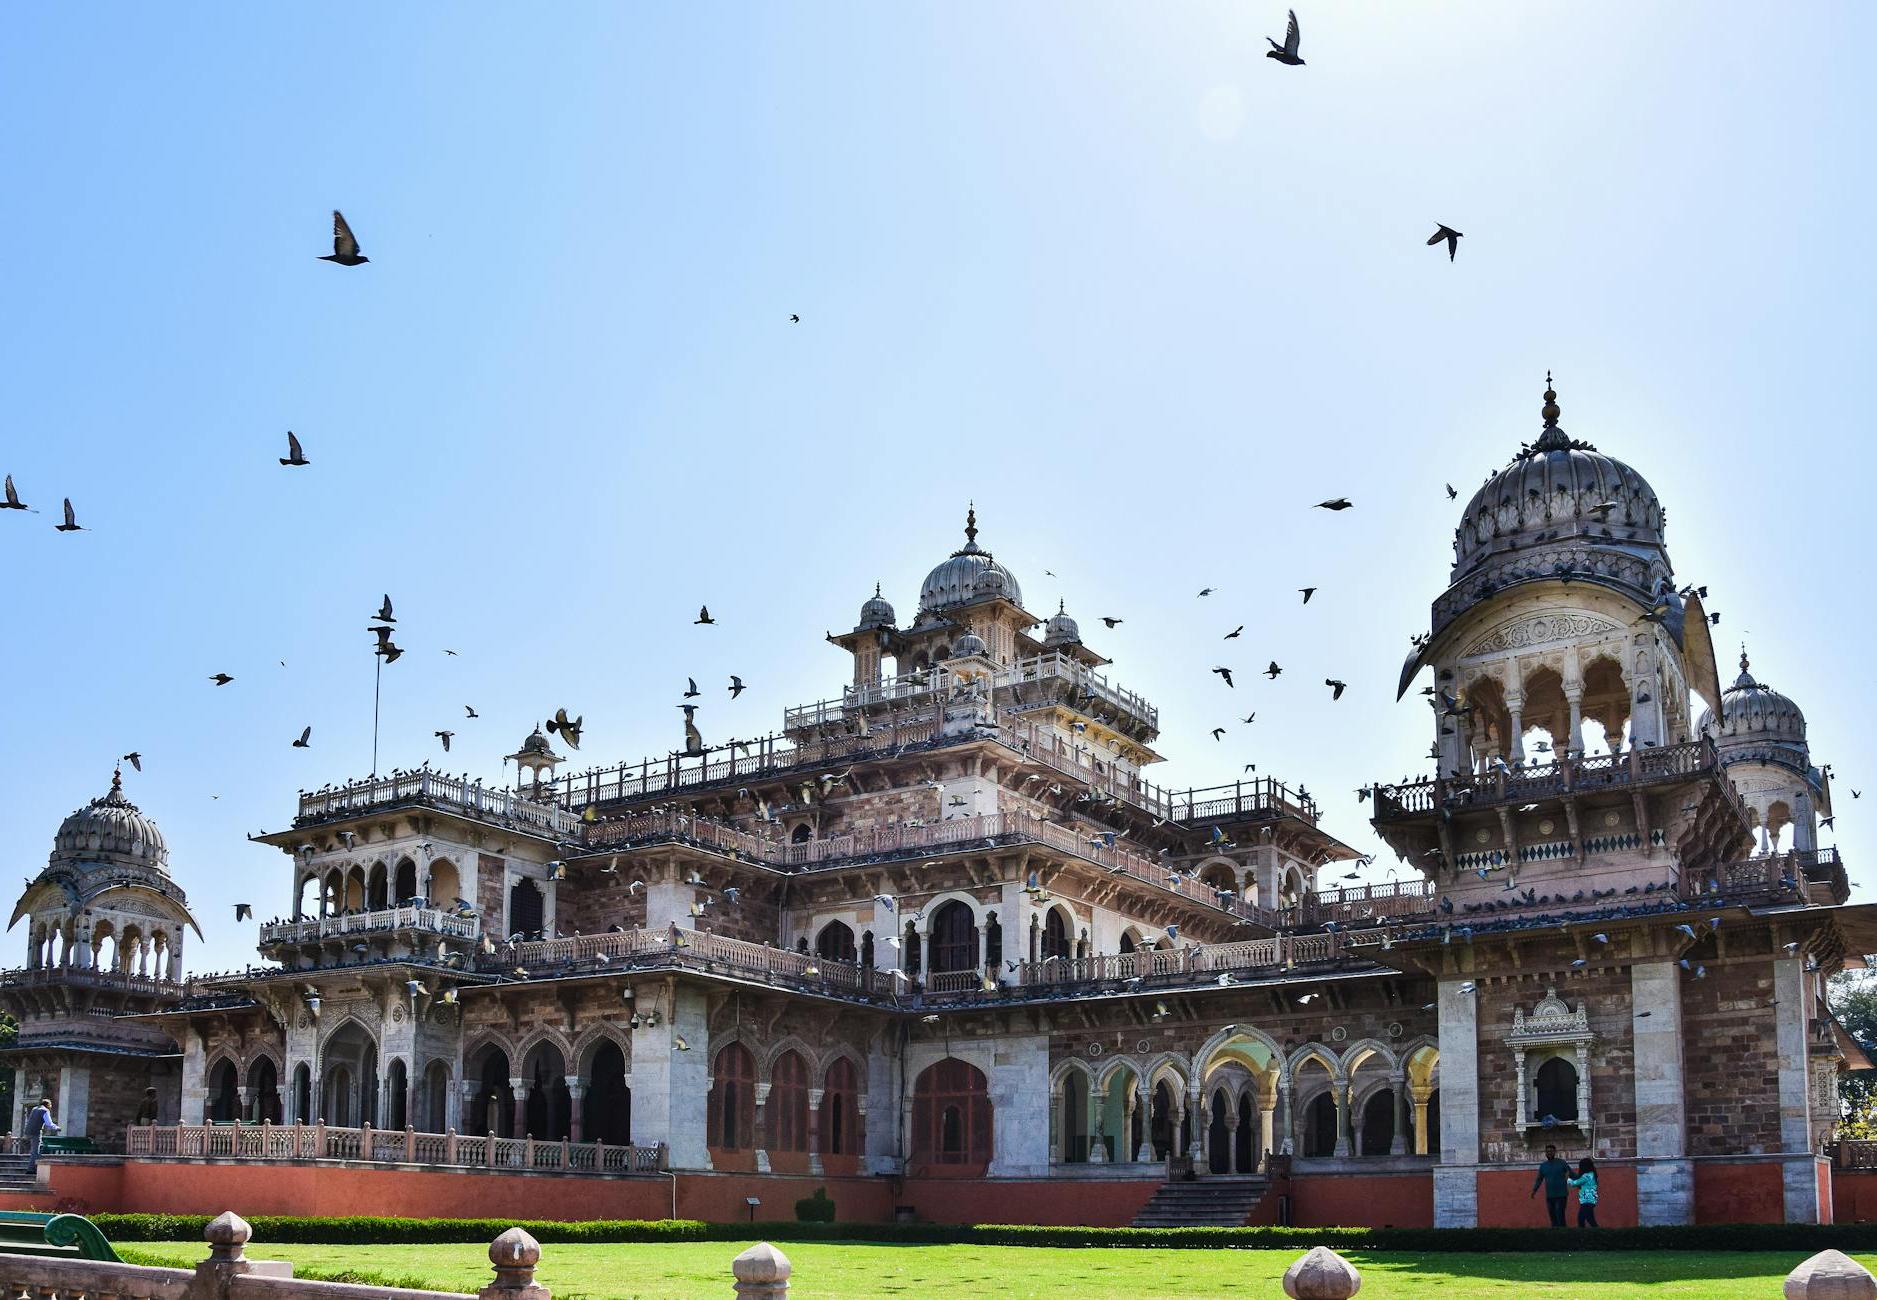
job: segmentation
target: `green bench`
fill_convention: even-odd
[[[115,1251],[97,1226],[83,1216],[72,1214],[46,1214],[27,1212],[0,1212],[0,1253],[76,1258],[112,1262],[121,1262]]]
[[[53,1136],[42,1138],[40,1149],[41,1154],[99,1154],[99,1149],[93,1140],[85,1136]]]

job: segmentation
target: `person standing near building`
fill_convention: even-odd
[[[159,1103],[157,1089],[153,1086],[147,1088],[132,1123],[137,1126],[150,1126],[157,1122],[159,1111]]]
[[[1535,1196],[1540,1186],[1544,1187],[1551,1227],[1565,1227],[1565,1209],[1568,1193],[1570,1170],[1568,1163],[1559,1158],[1556,1145],[1546,1145],[1545,1158],[1538,1167],[1530,1195]]]
[[[1580,1162],[1577,1178],[1567,1178],[1567,1184],[1577,1190],[1579,1205],[1577,1217],[1577,1227],[1597,1228],[1595,1208],[1598,1200],[1598,1188],[1594,1160],[1585,1156]]]
[[[54,1134],[60,1133],[61,1129],[52,1116],[50,1098],[42,1098],[27,1115],[24,1135],[30,1144],[29,1157],[31,1163],[36,1165],[43,1137],[47,1130]]]

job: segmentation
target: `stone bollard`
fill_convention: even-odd
[[[540,1257],[540,1244],[527,1232],[519,1227],[512,1227],[499,1235],[491,1244],[488,1253],[496,1275],[495,1281],[478,1292],[479,1300],[550,1300],[550,1290],[534,1281],[534,1271]]]
[[[768,1242],[760,1242],[735,1257],[732,1266],[736,1294],[744,1300],[786,1300],[792,1267],[784,1254]]]
[[[1313,1248],[1291,1265],[1283,1275],[1282,1283],[1285,1294],[1293,1300],[1347,1300],[1361,1289],[1361,1277],[1355,1267],[1337,1253],[1325,1247],[1319,1246]]]
[[[1836,1250],[1828,1249],[1804,1261],[1788,1275],[1784,1283],[1783,1293],[1787,1300],[1872,1300],[1877,1297],[1877,1278],[1856,1261]]]
[[[194,1277],[185,1293],[186,1297],[222,1297],[235,1277],[249,1274],[277,1278],[292,1278],[292,1265],[284,1261],[258,1261],[246,1259],[245,1248],[252,1236],[251,1225],[231,1211],[220,1214],[206,1226],[204,1235],[210,1246],[210,1257],[196,1266]]]

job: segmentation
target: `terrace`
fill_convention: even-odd
[[[1158,710],[1138,693],[1122,688],[1065,653],[1053,652],[1015,662],[991,672],[989,682],[992,691],[1024,695],[1026,687],[1059,685],[1083,703],[1098,701],[1122,712],[1152,731],[1158,732]],[[846,688],[841,697],[786,709],[783,730],[790,733],[813,728],[848,725],[858,714],[878,706],[942,699],[967,681],[943,666]]]
[[[454,813],[479,821],[555,836],[572,834],[579,829],[580,816],[557,803],[526,797],[513,790],[485,787],[482,783],[424,770],[368,779],[299,795],[295,828],[353,817],[361,813],[401,807],[426,807]]]
[[[1672,746],[1633,748],[1625,753],[1567,757],[1545,764],[1502,767],[1492,772],[1433,778],[1404,784],[1377,786],[1374,792],[1374,819],[1379,823],[1413,821],[1435,813],[1568,797],[1616,789],[1629,789],[1684,782],[1694,777],[1718,774],[1721,769],[1711,740],[1703,739]],[[1725,795],[1748,819],[1729,782],[1721,781]]]
[[[308,943],[351,936],[407,930],[473,942],[480,937],[481,925],[477,917],[425,906],[408,905],[389,909],[271,922],[260,927],[259,944],[262,948],[283,944]]]

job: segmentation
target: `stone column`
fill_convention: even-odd
[[[989,922],[988,917],[977,926],[978,949],[978,969],[981,974],[985,971],[988,960],[988,950]]]
[[[1047,1177],[1050,1172],[1047,1113],[1049,1098],[1047,1034],[1006,1037],[996,1053],[987,1052],[979,1065],[986,1075],[993,1110],[992,1159],[987,1172],[990,1177]]]
[[[1506,701],[1509,714],[1511,734],[1508,738],[1508,762],[1515,766],[1523,762],[1525,755],[1523,736],[1523,720],[1522,716],[1523,696],[1508,694]]]
[[[1683,1031],[1680,969],[1673,959],[1634,963],[1631,969],[1632,1038],[1634,1045],[1638,1220],[1642,1226],[1693,1222],[1693,1166],[1686,1156],[1685,1087],[1683,1069]],[[1580,1115],[1580,1123],[1591,1123],[1595,1117]]]
[[[1065,1093],[1060,1085],[1050,1089],[1049,1120],[1049,1158],[1052,1165],[1064,1163],[1065,1158],[1066,1132]]]
[[[1267,1156],[1274,1151],[1274,1124],[1276,1105],[1275,1087],[1269,1099],[1261,1090],[1257,1098],[1259,1122],[1259,1156]]]
[[[1148,1136],[1143,1126],[1143,1140],[1137,1147],[1133,1142],[1134,1122],[1139,1104],[1139,1084],[1124,1099],[1123,1131],[1120,1138],[1119,1149],[1131,1155],[1134,1162],[1145,1162],[1151,1159],[1151,1153],[1148,1147]]]
[[[1107,1145],[1105,1127],[1107,1094],[1106,1090],[1091,1088],[1090,1095],[1091,1129],[1088,1159],[1091,1164],[1107,1163]]]
[[[75,1137],[88,1135],[89,1101],[91,1069],[88,1064],[67,1065],[61,1069],[58,1088],[56,1117],[62,1125],[64,1135]]]
[[[254,1090],[246,1085],[238,1085],[236,1090],[238,1101],[238,1120],[245,1122],[252,1122],[256,1117],[253,1112],[253,1108],[255,1100]]]
[[[1266,1148],[1279,1154],[1291,1154],[1294,1144],[1294,1136],[1291,1115],[1293,1104],[1293,1080],[1285,1070],[1278,1077],[1273,1099],[1273,1124],[1274,1128],[1273,1145]]]
[[[1340,1157],[1349,1157],[1353,1152],[1351,1115],[1352,1085],[1347,1079],[1332,1081],[1330,1089],[1336,1110],[1337,1137],[1333,1155]]]
[[[474,1115],[476,1100],[481,1088],[480,1080],[460,1079],[455,1088],[446,1091],[447,1127],[459,1133],[467,1132],[469,1119]]]
[[[1224,1118],[1227,1131],[1225,1161],[1227,1174],[1249,1172],[1238,1167],[1236,1134],[1239,1127],[1239,1113],[1235,1107],[1227,1110]]]
[[[169,949],[167,979],[173,983],[182,981],[182,965],[181,942],[180,934],[178,934]]]
[[[527,1130],[526,1105],[530,1092],[530,1080],[512,1076],[509,1080],[513,1096],[512,1119],[512,1133],[515,1138],[523,1138],[529,1136]]]
[[[565,1076],[565,1081],[568,1089],[570,1113],[568,1127],[569,1141],[578,1143],[584,1140],[583,1135],[584,1110],[583,1103],[587,1089],[586,1081],[578,1076]]]
[[[768,1149],[770,1138],[766,1108],[766,1104],[772,1085],[765,1080],[753,1084],[754,1102],[753,1135],[758,1143],[754,1153],[757,1172],[768,1173],[772,1169]]]
[[[1437,1007],[1442,1099],[1439,1165],[1434,1169],[1435,1226],[1469,1227],[1477,1225],[1477,1166],[1480,1158],[1478,1068],[1478,1011],[1473,982],[1455,974],[1438,980]]]
[[[1411,1092],[1413,1111],[1413,1155],[1427,1155],[1431,1152],[1428,1129],[1428,1109],[1433,1091],[1431,1087],[1412,1087]]]
[[[1778,1090],[1783,1171],[1786,1222],[1799,1223],[1829,1222],[1830,1206],[1821,1202],[1818,1187],[1820,1173],[1811,1131],[1808,1028],[1809,1012],[1813,1004],[1808,995],[1803,957],[1780,958],[1773,962],[1774,1015],[1778,1061]]]
[[[1405,1077],[1397,1076],[1390,1081],[1394,1102],[1394,1117],[1393,1134],[1389,1150],[1390,1155],[1402,1155],[1407,1153],[1408,1147],[1409,1110],[1407,1089]]]
[[[825,1172],[821,1156],[821,1110],[825,1094],[825,1089],[811,1088],[808,1092],[808,1131],[807,1135],[808,1157],[808,1172],[813,1175],[819,1175]]]
[[[1565,694],[1569,708],[1569,731],[1566,740],[1567,754],[1573,757],[1581,755],[1583,751],[1582,726],[1582,715],[1581,711],[1583,688],[1581,684],[1573,686],[1566,684]]]

